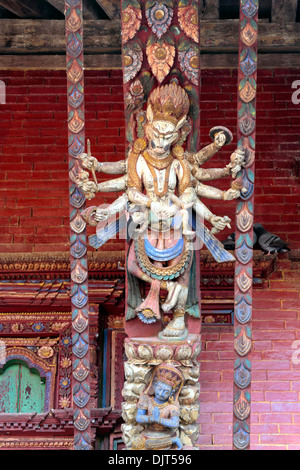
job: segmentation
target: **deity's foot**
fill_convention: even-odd
[[[180,308],[180,312],[174,312],[174,317],[162,332],[161,331],[158,335],[160,339],[177,340],[185,340],[188,334],[188,330],[185,327],[184,310]]]
[[[168,296],[166,300],[161,306],[162,310],[165,312],[172,310],[175,306],[178,300],[179,295],[182,288],[182,287],[179,283],[175,282],[167,282],[167,284]]]

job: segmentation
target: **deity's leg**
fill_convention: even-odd
[[[191,260],[190,264],[182,275],[178,277],[178,282],[176,282],[176,286],[171,293],[167,298],[166,302],[162,305],[162,309],[166,312],[173,309],[173,317],[169,324],[166,327],[163,332],[159,334],[159,338],[176,339],[183,339],[187,337],[188,331],[185,326],[185,308],[187,300],[188,295],[189,277],[192,260]],[[175,265],[178,261],[179,258],[176,258],[168,263],[170,266]]]
[[[160,304],[159,306],[160,290],[161,284],[159,280],[153,279],[149,276],[143,272],[138,263],[135,253],[134,244],[131,244],[128,260],[128,269],[130,273],[139,279],[150,283],[150,290],[145,300],[136,308],[136,312],[139,318],[145,323],[154,323],[155,321],[160,319]]]
[[[167,312],[174,308],[177,303],[179,295],[181,291],[182,287],[178,282],[172,282],[172,281],[166,283],[168,294],[166,301],[161,305],[163,312]]]

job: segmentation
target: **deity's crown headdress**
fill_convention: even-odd
[[[190,104],[188,96],[185,90],[175,82],[156,88],[150,95],[148,101],[148,112],[151,108],[152,121],[166,121],[170,122],[176,126],[182,118],[186,117],[189,111]]]
[[[156,380],[159,381],[163,382],[171,386],[173,390],[175,390],[181,385],[183,381],[183,377],[182,375],[177,369],[170,366],[168,367],[166,366],[162,368],[158,368],[156,374]]]

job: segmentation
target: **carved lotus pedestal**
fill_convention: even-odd
[[[136,421],[138,403],[143,393],[149,389],[149,385],[153,378],[154,371],[160,366],[175,368],[183,378],[178,396],[179,408],[179,427],[174,430],[183,445],[183,449],[196,449],[195,444],[199,434],[199,427],[197,420],[199,413],[199,404],[198,400],[200,391],[199,377],[200,373],[200,366],[197,361],[201,348],[200,335],[190,335],[183,341],[164,341],[157,337],[139,338],[126,338],[125,343],[125,350],[127,358],[125,365],[125,383],[122,393],[125,400],[122,404],[122,415],[125,422],[122,426],[123,437],[127,450],[133,450],[132,443],[142,434],[147,425],[141,424]]]

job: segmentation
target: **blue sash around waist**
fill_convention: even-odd
[[[155,261],[168,261],[173,259],[179,256],[182,252],[184,244],[184,242],[183,238],[179,239],[176,244],[169,248],[163,249],[164,250],[158,249],[153,247],[147,238],[146,237],[144,241],[145,251],[148,257]]]

